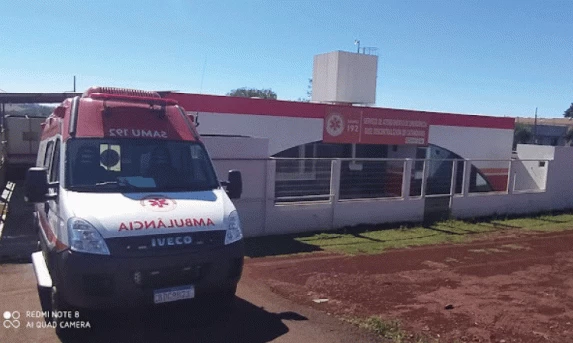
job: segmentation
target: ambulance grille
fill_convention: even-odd
[[[212,231],[192,232],[175,234],[149,235],[132,237],[110,238],[105,240],[112,256],[122,256],[126,257],[139,256],[148,256],[169,255],[190,252],[199,252],[213,249],[224,245],[225,233],[224,229],[216,231]]]

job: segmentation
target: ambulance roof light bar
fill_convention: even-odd
[[[155,92],[121,88],[107,87],[92,87],[83,93],[82,97],[100,100],[110,100],[136,102],[144,103],[152,105],[158,105],[162,106],[173,105],[177,105],[177,100],[161,98],[159,94]]]
[[[83,93],[82,97],[90,97],[90,95],[96,93],[109,94],[129,96],[146,97],[160,98],[160,96],[157,92],[147,91],[133,89],[110,87],[91,87]]]

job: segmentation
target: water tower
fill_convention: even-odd
[[[375,54],[376,48],[362,48],[362,53],[360,53],[360,47],[357,53],[342,51],[335,51],[314,56],[312,87],[312,102],[343,104],[374,105],[376,96],[376,87],[378,56]]]

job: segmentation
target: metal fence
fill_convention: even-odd
[[[339,199],[376,198],[384,198],[401,197],[404,173],[404,160],[341,160],[341,164],[339,194]]]
[[[275,188],[275,200],[279,202],[306,201],[321,201],[330,200],[331,196],[331,187],[330,183],[332,171],[332,160],[328,159],[307,159],[286,158],[282,159],[275,159],[276,163]]]
[[[275,202],[328,201],[336,198],[341,201],[355,199],[426,197],[469,194],[498,193],[506,194],[510,192],[543,191],[545,188],[548,160],[509,160],[415,159],[319,159],[273,158],[276,164],[275,187]],[[337,173],[337,177],[333,178],[333,173]]]

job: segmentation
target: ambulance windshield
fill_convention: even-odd
[[[83,191],[106,192],[187,191],[211,190],[219,187],[218,180],[203,146],[197,143],[182,141],[161,141],[145,139],[136,140],[84,139],[75,139],[68,142],[66,156],[66,188],[73,190]]]

